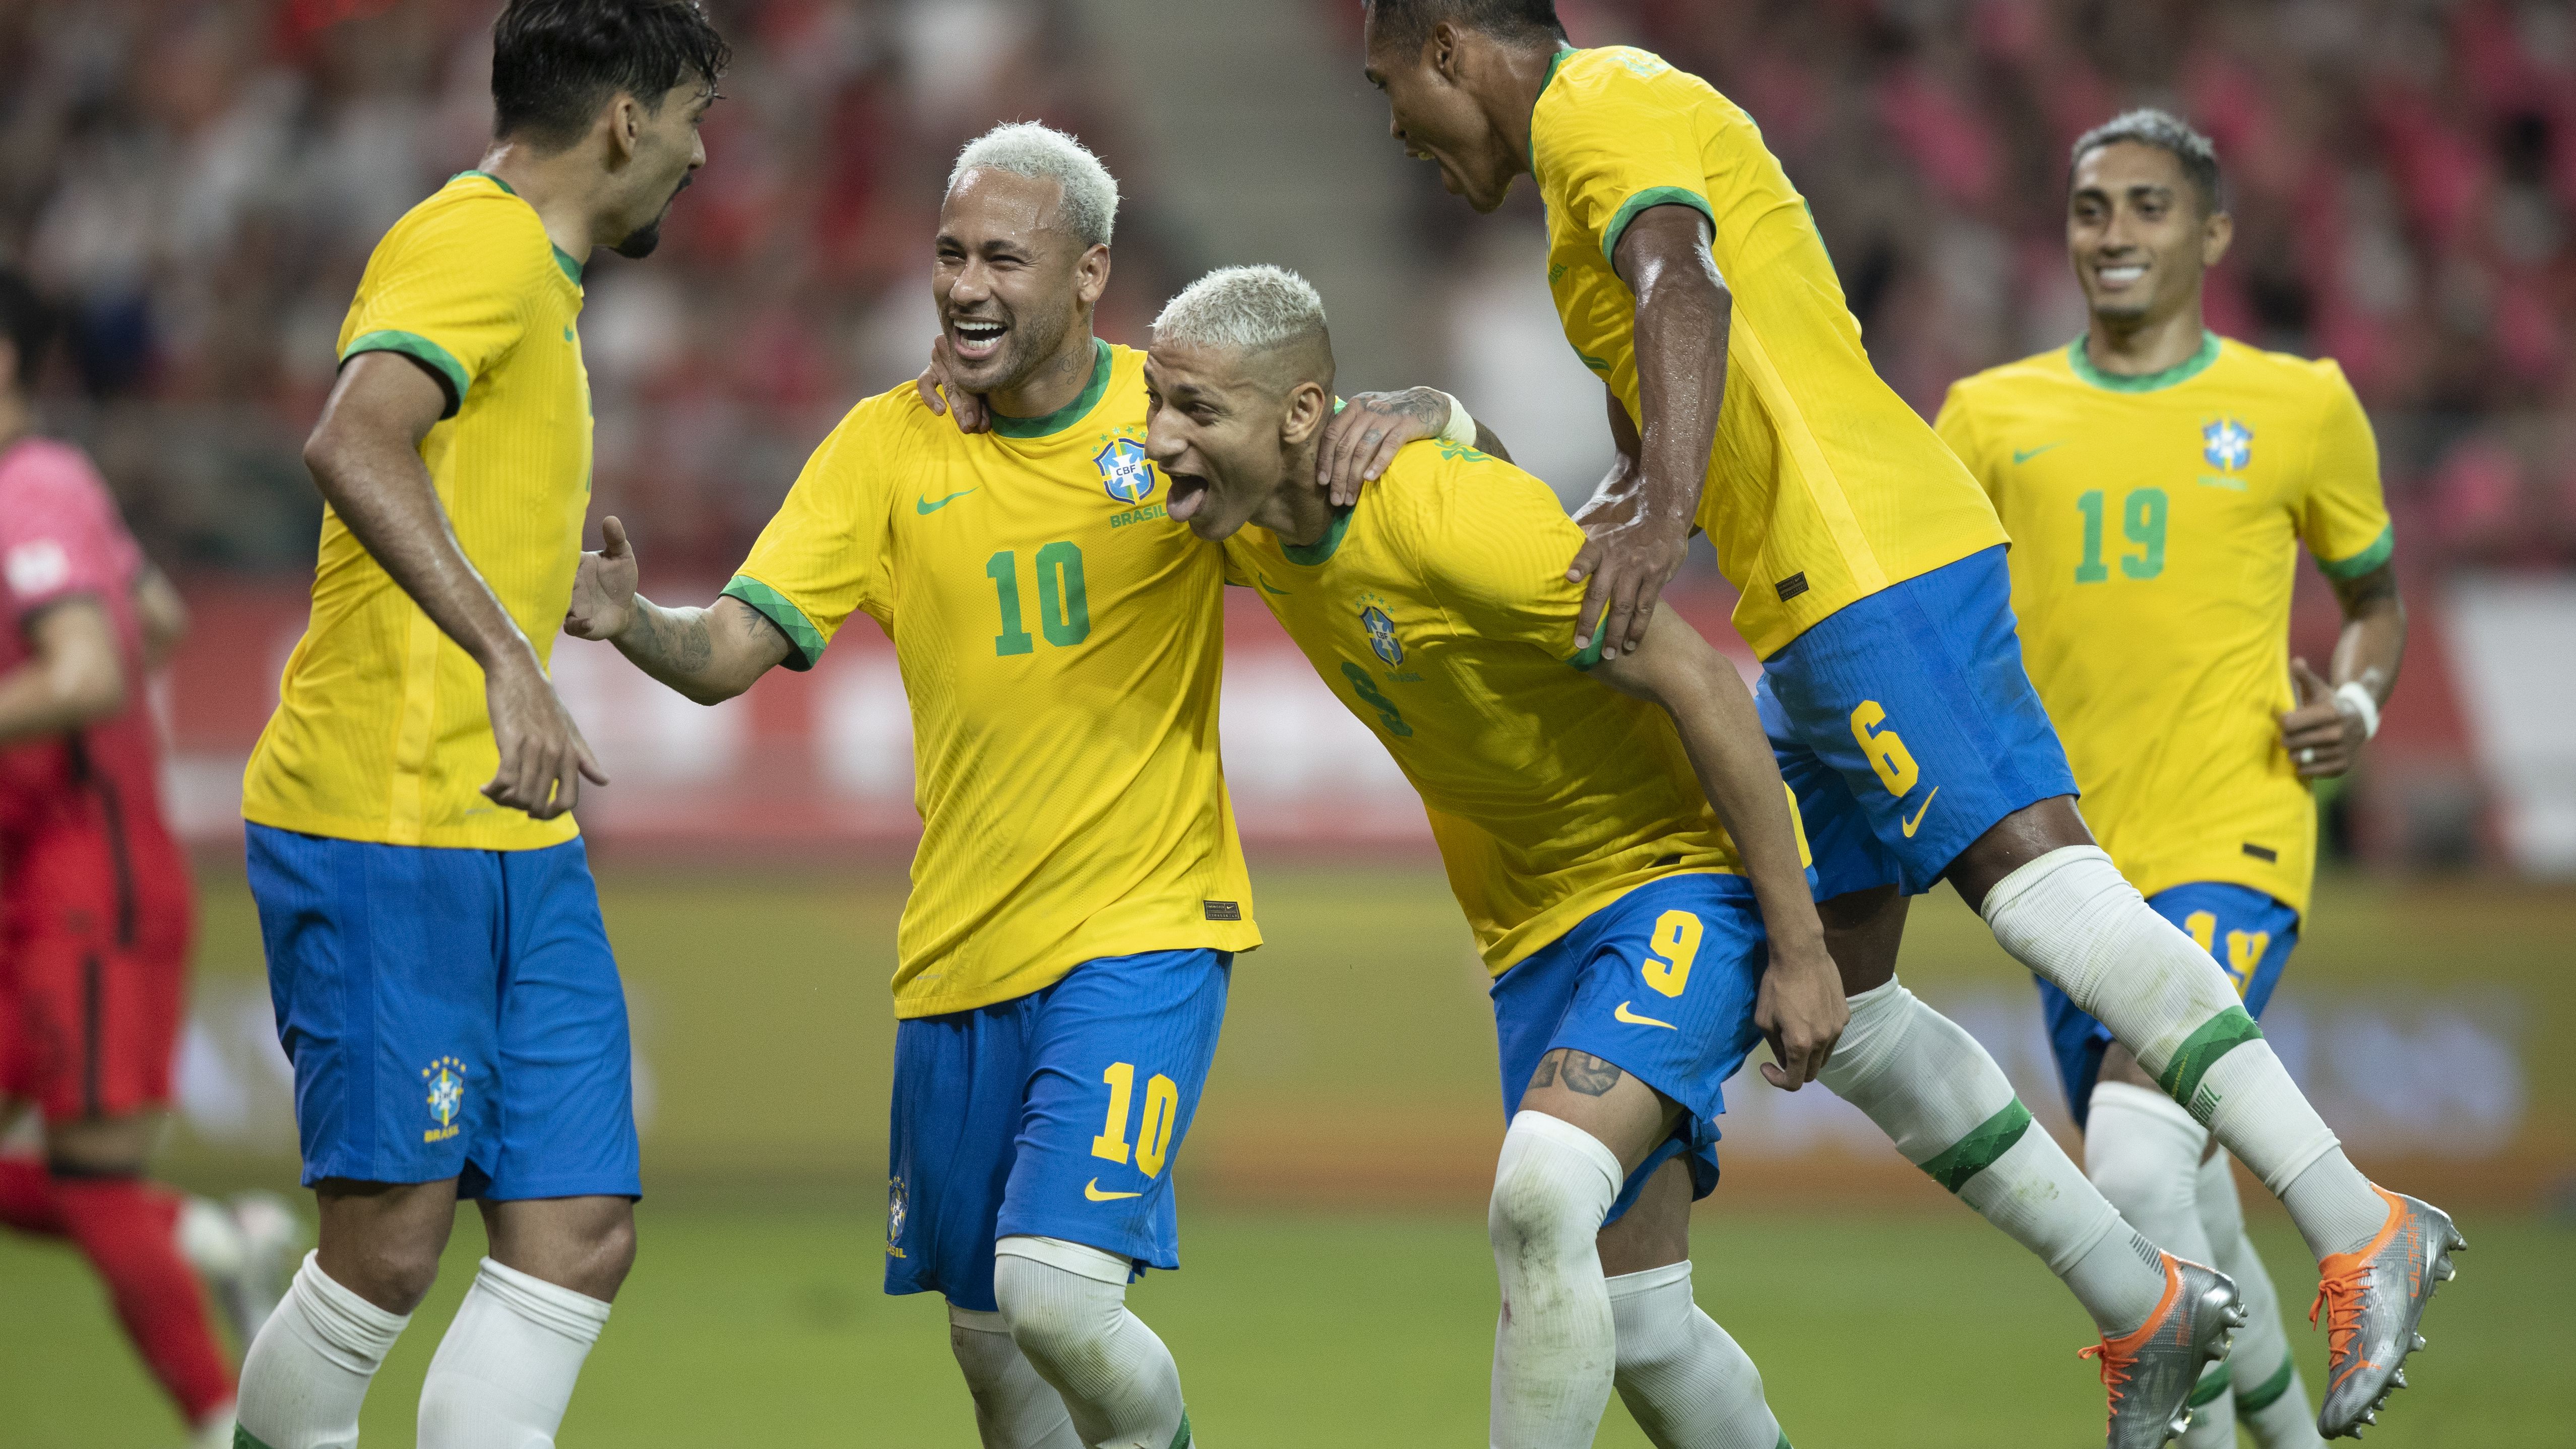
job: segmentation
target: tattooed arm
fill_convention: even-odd
[[[664,608],[635,593],[639,567],[621,522],[612,515],[603,521],[605,548],[583,556],[565,623],[566,631],[578,638],[610,641],[642,671],[697,703],[711,705],[741,694],[769,669],[787,660],[790,644],[785,635],[763,615],[738,599],[722,596],[711,607]]]

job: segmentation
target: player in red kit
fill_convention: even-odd
[[[100,478],[77,448],[33,435],[30,395],[44,331],[42,306],[23,280],[0,272],[0,1127],[31,1103],[44,1117],[44,1159],[0,1158],[0,1223],[33,1234],[69,1238],[96,1268],[132,1341],[204,1444],[230,1444],[234,1378],[215,1336],[195,1268],[219,1258],[235,1273],[245,1266],[240,1225],[214,1206],[184,1198],[142,1176],[159,1117],[169,1100],[192,928],[191,890],[183,856],[163,823],[157,785],[159,747],[142,692],[146,668],[174,646],[186,620],[173,590],[141,555]]]

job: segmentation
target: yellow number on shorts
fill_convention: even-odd
[[[1703,924],[1695,914],[1682,910],[1670,910],[1659,916],[1650,945],[1653,953],[1640,969],[1648,986],[1665,996],[1677,998],[1683,994],[1703,935]]]
[[[2242,996],[2250,989],[2251,979],[2260,965],[2268,948],[2269,932],[2230,931],[2226,936],[2226,955],[2220,956],[2217,947],[2217,919],[2213,912],[2197,911],[2185,916],[2184,928],[2200,948],[2217,959]]]
[[[2216,955],[2215,938],[2217,919],[2214,913],[2207,911],[2196,911],[2187,915],[2183,924],[2186,931],[2203,952]]]
[[[1176,1083],[1167,1076],[1156,1074],[1148,1083],[1142,1123],[1139,1130],[1135,1165],[1149,1177],[1156,1177],[1164,1165],[1178,1116],[1179,1095]]]
[[[1125,1134],[1132,1094],[1135,1071],[1133,1064],[1121,1062],[1110,1065],[1103,1073],[1103,1081],[1112,1089],[1103,1133],[1094,1139],[1092,1150],[1094,1156],[1122,1164],[1127,1162],[1129,1149]]]
[[[1883,707],[1875,700],[1865,700],[1849,715],[1853,737],[1869,759],[1873,769],[1891,795],[1901,798],[1915,786],[1920,776],[1919,767],[1900,737],[1892,730],[1871,731],[1887,719]]]

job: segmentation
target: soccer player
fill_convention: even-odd
[[[1226,540],[1229,573],[1260,595],[1343,704],[1380,738],[1422,796],[1452,884],[1491,972],[1508,1128],[1488,1218],[1503,1300],[1495,1356],[1490,1443],[1505,1449],[1589,1445],[1614,1384],[1657,1444],[1771,1449],[1785,1442],[1748,1357],[1691,1301],[1688,1204],[1714,1188],[1722,1085],[1766,1031],[1775,1049],[1769,1079],[1794,1091],[1821,1067],[1847,1014],[1809,893],[1794,815],[1747,691],[1732,667],[1671,611],[1660,610],[1641,647],[1615,659],[1573,644],[1581,593],[1563,567],[1581,537],[1545,484],[1497,457],[1444,440],[1408,445],[1356,506],[1335,508],[1315,479],[1336,373],[1322,302],[1304,279],[1270,266],[1215,271],[1172,300],[1154,325],[1147,450],[1171,481],[1168,510],[1202,538]]]
[[[632,1202],[640,1192],[625,1004],[573,813],[583,779],[606,782],[544,672],[577,570],[591,465],[590,401],[577,333],[583,262],[596,247],[647,256],[670,204],[705,157],[697,132],[728,52],[695,0],[513,0],[494,25],[495,142],[483,160],[408,213],[377,246],[341,329],[341,374],[304,454],[327,503],[311,615],[244,781],[248,856],[282,1042],[294,1068],[304,1181],[318,1196],[321,1244],[245,1357],[241,1441],[252,1449],[315,1449],[352,1443],[367,1385],[433,1280],[461,1197],[479,1200],[492,1247],[431,1365],[419,1407],[419,1442],[428,1449],[550,1444],[634,1252]]]
[[[2012,604],[2029,672],[2085,792],[2085,820],[2151,907],[2212,954],[2258,1018],[2296,944],[2313,877],[2317,825],[2310,781],[2344,774],[2372,733],[2395,679],[2406,635],[2370,423],[2336,365],[2256,350],[2211,334],[2203,324],[2203,279],[2232,237],[2212,143],[2172,115],[2140,110],[2088,132],[2073,148],[2069,253],[2092,314],[2087,334],[2070,344],[1954,385],[1935,426],[1993,499],[2012,538]],[[2232,1172],[2198,1121],[2166,1095],[2102,1025],[2045,980],[2038,985],[2091,1177],[2131,1220],[2173,1250],[2233,1273],[2252,1314],[2230,1361],[2207,1372],[2186,1445],[2232,1446],[2239,1417],[2268,1449],[2318,1442],[2264,1267],[2244,1233]],[[2302,541],[2333,585],[2346,619],[2328,683],[2285,650],[2297,550]]]
[[[650,675],[703,703],[738,695],[770,668],[810,669],[854,612],[869,614],[893,639],[913,721],[923,831],[899,935],[885,1286],[888,1293],[941,1292],[984,1444],[995,1449],[1184,1449],[1192,1437],[1174,1357],[1122,1300],[1142,1267],[1178,1267],[1173,1171],[1213,1059],[1235,954],[1260,944],[1218,749],[1222,558],[1169,515],[1145,451],[1143,355],[1095,338],[1092,313],[1109,279],[1118,188],[1077,140],[1037,123],[1001,126],[961,151],[940,210],[931,284],[955,387],[982,397],[990,429],[969,435],[932,411],[913,383],[859,403],[817,450],[738,574],[710,608],[664,608],[636,596],[637,564],[617,519],[585,567],[567,629],[608,641]]]
[[[44,1118],[43,1158],[0,1157],[0,1222],[23,1233],[71,1240],[105,1282],[126,1333],[204,1446],[231,1445],[235,1385],[192,1270],[190,1241],[230,1237],[230,1303],[254,1295],[240,1229],[219,1206],[173,1194],[144,1175],[168,1103],[185,996],[193,907],[185,859],[166,827],[159,803],[160,746],[143,696],[145,674],[175,648],[186,627],[185,607],[132,541],[103,482],[77,448],[37,436],[31,397],[48,328],[47,310],[24,278],[0,271],[0,678],[0,1129],[31,1104]],[[282,1251],[290,1225],[268,1218],[259,1252]]]
[[[1367,12],[1367,75],[1388,93],[1397,136],[1481,212],[1498,208],[1515,176],[1532,174],[1547,205],[1551,287],[1570,343],[1607,384],[1620,456],[1593,507],[1606,554],[1631,551],[1661,569],[1694,523],[1712,536],[1725,574],[1743,592],[1735,623],[1765,664],[1760,703],[1816,852],[1829,939],[1855,1002],[1842,1058],[1912,1011],[1892,976],[1906,898],[1946,877],[2009,951],[2129,1044],[2146,1072],[2281,1196],[2320,1262],[2336,1328],[2325,1424],[2343,1433],[2384,1395],[2459,1238],[2446,1215],[2370,1184],[2292,1082],[2212,958],[2143,901],[2085,829],[2065,755],[2022,668],[2012,626],[2002,527],[1973,477],[1871,369],[1811,215],[1748,116],[1704,83],[1635,48],[1574,49],[1546,0],[1375,0]],[[2161,1333],[2181,1304],[2140,1284],[2099,1346],[2116,1442],[2158,1443],[2132,1387],[2160,1375],[2173,1340],[2226,1334],[2214,1300],[2194,1295],[2194,1324]],[[2023,1111],[1981,1050],[1941,1070],[2003,1114]],[[1872,1112],[1918,1164],[1953,1161],[1914,1121]],[[1642,613],[1615,596],[1597,626],[1609,652],[1633,646]],[[1824,1080],[1868,1110],[1869,1084],[1831,1073]],[[1994,1130],[1971,1125],[1951,1139],[1963,1151]]]

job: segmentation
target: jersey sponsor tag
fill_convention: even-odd
[[[2242,852],[2247,856],[2269,863],[2276,863],[2279,855],[2277,849],[2249,842],[2242,843]]]
[[[1808,591],[1810,586],[1805,572],[1800,571],[1778,581],[1774,588],[1781,602],[1785,603]]]
[[[1205,919],[1212,921],[1240,921],[1242,917],[1241,906],[1235,901],[1203,900],[1203,910]]]

